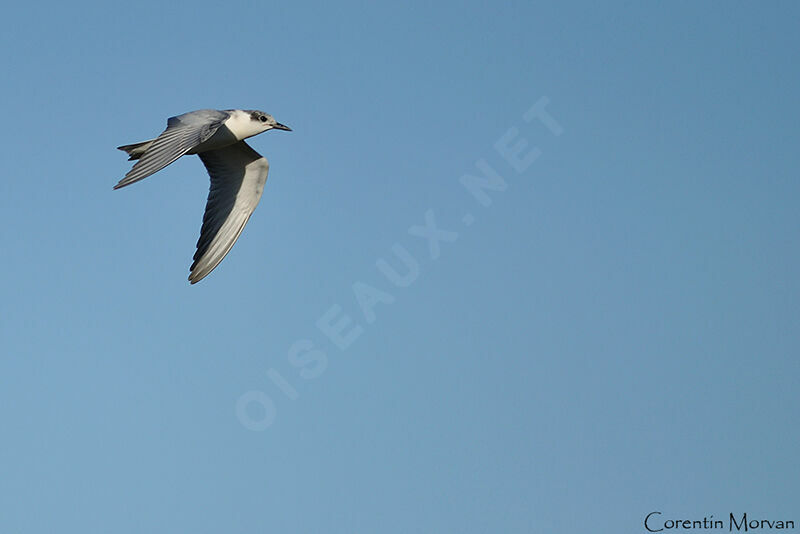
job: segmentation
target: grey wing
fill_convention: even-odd
[[[269,168],[268,161],[243,141],[217,150],[203,152],[198,154],[206,167],[211,179],[211,184],[200,236],[190,270],[189,281],[194,284],[209,274],[222,260],[233,246],[256,207],[262,195]]]
[[[137,162],[125,176],[113,189],[118,189],[143,179],[162,169],[213,135],[230,115],[226,112],[215,110],[201,110],[191,112],[168,119],[167,129],[150,145]]]

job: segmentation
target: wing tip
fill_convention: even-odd
[[[196,271],[191,271],[188,278],[190,285],[194,285],[204,279],[212,271],[203,272],[200,270]]]
[[[206,260],[206,264],[202,265],[201,264],[200,258],[195,257],[189,271],[188,281],[193,285],[199,282],[209,275],[220,262],[212,266]],[[197,256],[196,252],[195,256]]]

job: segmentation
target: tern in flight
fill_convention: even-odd
[[[223,259],[235,243],[261,198],[269,168],[268,161],[245,143],[244,139],[272,129],[291,131],[289,127],[279,123],[269,114],[255,110],[215,110],[207,109],[190,112],[168,119],[166,130],[155,139],[118,147],[129,155],[129,160],[138,160],[127,174],[113,189],[119,189],[150,176],[186,154],[197,154],[207,169],[211,183],[200,235],[190,270],[189,281],[193,284],[207,276]]]

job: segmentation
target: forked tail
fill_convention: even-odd
[[[155,138],[147,141],[128,145],[119,146],[118,149],[126,152],[129,156],[129,160],[135,160],[139,159],[150,146],[154,142]]]

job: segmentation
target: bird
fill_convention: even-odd
[[[137,160],[131,169],[112,189],[120,189],[148,177],[185,155],[198,154],[210,177],[210,188],[201,229],[188,279],[191,284],[199,282],[218,266],[234,245],[261,198],[269,170],[269,162],[246,143],[245,139],[273,129],[291,131],[289,127],[277,122],[270,114],[257,110],[225,110],[203,109],[168,118],[166,129],[155,139],[117,147],[129,155],[129,161]]]

